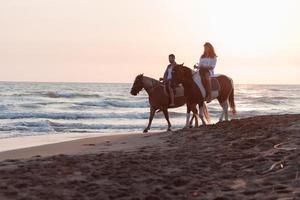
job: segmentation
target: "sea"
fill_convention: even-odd
[[[132,84],[126,83],[42,83],[20,82],[0,82],[0,139],[14,137],[40,135],[77,133],[84,134],[90,133],[115,134],[138,132],[142,132],[148,123],[149,109],[148,97],[146,92],[142,91],[136,96],[131,96],[130,91]],[[237,112],[236,118],[242,118],[261,115],[292,114],[300,114],[300,85],[259,85],[239,84],[235,86],[235,97]],[[186,109],[185,106],[169,110],[171,123],[174,130],[182,128],[185,123],[185,115]],[[157,113],[153,121],[152,127],[151,131],[157,131],[166,130],[167,124],[162,113]],[[216,100],[208,104],[208,108],[214,123],[216,123],[221,112],[221,107]]]

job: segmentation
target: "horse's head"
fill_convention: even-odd
[[[143,83],[143,74],[139,74],[141,75],[136,76],[135,80],[131,89],[131,92],[130,93],[135,96],[142,90],[144,86]]]
[[[174,82],[177,84],[181,84],[188,78],[190,78],[186,76],[188,75],[187,73],[189,72],[187,72],[189,68],[185,67],[182,63],[181,65],[175,65],[173,69],[173,70],[172,74],[173,73],[172,77]]]

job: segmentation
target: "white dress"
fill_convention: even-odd
[[[212,58],[200,58],[198,67],[197,67],[199,70],[200,66],[205,67],[211,67],[214,68],[209,70],[210,74],[210,76],[214,76],[214,69],[216,65],[217,59],[216,57]]]

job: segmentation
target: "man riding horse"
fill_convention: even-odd
[[[167,67],[164,74],[163,78],[158,79],[163,82],[166,86],[169,92],[170,98],[170,106],[174,106],[174,93],[173,88],[174,86],[172,80],[172,74],[174,66],[178,64],[175,61],[175,56],[174,54],[170,54],[169,57],[169,63],[170,63]]]

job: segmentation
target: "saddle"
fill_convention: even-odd
[[[210,78],[211,80],[211,89],[212,89],[211,93],[212,99],[214,99],[218,97],[219,96],[220,86],[218,79],[216,77],[212,77]],[[205,86],[206,88],[206,83]]]
[[[178,85],[173,88],[174,98],[179,97],[184,97],[184,88],[181,84],[179,85]],[[169,91],[167,87],[165,86],[167,85],[163,85],[165,94],[168,96],[169,96]]]
[[[201,92],[203,97],[206,97],[207,95],[207,84],[204,77],[203,77],[198,73],[200,72],[194,72],[193,75],[193,79],[194,81],[198,86]],[[211,80],[211,94],[213,100],[219,96],[220,86],[218,79],[215,76],[210,78]]]
[[[211,77],[211,83],[212,91],[216,91],[214,90],[219,91],[220,90],[220,86],[219,82],[216,77]],[[204,86],[205,84],[205,88],[207,84],[205,82]]]

